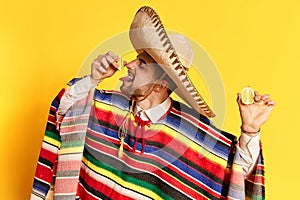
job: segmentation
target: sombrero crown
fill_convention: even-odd
[[[173,80],[177,87],[174,92],[178,95],[193,108],[203,115],[209,117],[214,117],[214,114],[199,93],[188,76],[187,72],[192,62],[193,52],[191,45],[184,36],[177,34],[168,36],[164,27],[157,13],[150,7],[144,6],[138,10],[131,25],[129,34],[132,44],[138,53],[145,51],[157,62],[172,80]]]

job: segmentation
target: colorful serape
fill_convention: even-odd
[[[246,199],[264,199],[264,177],[263,160],[261,154],[255,169],[249,178],[245,181],[237,150],[235,136],[219,130],[210,124],[209,120],[181,103],[173,101],[170,110],[157,122],[148,126],[142,132],[141,127],[137,125],[132,114],[129,115],[130,119],[127,124],[127,134],[124,141],[124,151],[121,159],[117,157],[120,144],[120,140],[118,136],[119,128],[128,112],[130,104],[129,99],[120,93],[112,91],[103,91],[95,90],[92,106],[81,107],[89,100],[82,100],[66,114],[61,124],[60,133],[55,129],[55,115],[62,93],[54,100],[42,148],[34,182],[32,198],[37,197],[44,199],[52,183],[51,179],[53,175],[57,176],[54,184],[54,199],[80,199],[84,200],[103,199]],[[72,147],[78,147],[84,145],[83,156],[80,150]],[[53,171],[55,163],[58,159],[58,166],[57,172]]]

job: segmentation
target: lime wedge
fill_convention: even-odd
[[[250,87],[246,87],[242,89],[241,94],[241,100],[243,104],[248,105],[253,103],[254,101],[254,90]]]

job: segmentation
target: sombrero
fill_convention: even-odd
[[[201,96],[187,74],[188,69],[191,65],[193,57],[193,51],[191,46],[185,37],[179,34],[167,35],[166,31],[157,13],[150,7],[144,6],[138,10],[132,22],[129,33],[130,39],[133,46],[138,53],[145,51],[156,61],[173,81],[177,87],[174,91],[179,96],[189,105],[203,115],[209,117],[214,117],[215,115]]]

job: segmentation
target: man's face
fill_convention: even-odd
[[[124,82],[121,86],[121,91],[129,96],[134,96],[139,97],[147,95],[151,90],[151,88],[154,82],[159,78],[158,76],[160,75],[156,74],[156,68],[158,67],[157,63],[146,53],[142,53],[137,56],[137,59],[134,60],[130,62],[125,65],[127,67],[128,71],[128,76],[120,78],[120,80]]]

